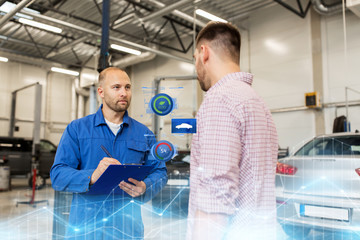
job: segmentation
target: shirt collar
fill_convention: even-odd
[[[244,82],[250,85],[251,87],[253,80],[253,74],[245,72],[233,72],[235,73],[230,73],[226,75],[218,81],[215,85],[211,87],[208,91],[209,92],[219,87],[225,83],[230,80],[239,80]]]
[[[102,103],[100,107],[95,114],[95,126],[100,126],[98,125],[106,124],[105,118],[104,117],[102,111],[103,104]],[[125,111],[123,118],[123,124],[128,125],[129,125],[129,120],[128,111]]]

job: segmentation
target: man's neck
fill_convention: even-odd
[[[214,71],[212,75],[211,82],[211,86],[213,86],[220,80],[225,76],[231,73],[240,72],[240,69],[239,65],[236,64],[231,62],[231,63],[224,64],[218,65],[218,67],[212,69],[216,69],[219,71]]]
[[[125,112],[126,111],[122,112],[115,112],[107,107],[106,105],[103,105],[102,112],[104,116],[104,118],[113,123],[117,124],[121,124],[123,121],[123,119]]]

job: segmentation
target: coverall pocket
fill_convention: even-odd
[[[139,141],[132,140],[128,140],[130,141],[127,141],[127,145],[128,151],[126,157],[126,164],[142,164],[144,161],[146,154],[147,149],[148,151],[147,143]]]

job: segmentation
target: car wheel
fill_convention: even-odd
[[[40,189],[44,187],[46,183],[46,179],[40,175],[37,175],[36,178],[36,184],[35,189]],[[32,174],[29,178],[28,183],[30,188],[34,187],[33,186],[33,177]]]
[[[303,239],[308,236],[311,230],[312,229],[305,227],[301,226],[297,226],[291,225],[283,224],[281,225],[284,231],[287,235],[293,239]]]

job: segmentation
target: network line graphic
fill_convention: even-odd
[[[179,203],[179,199],[186,188],[176,188],[179,190],[172,199],[166,199],[166,205],[162,208],[153,207],[151,202],[145,203],[131,198],[127,203],[119,208],[115,211],[102,211],[106,201],[110,201],[117,197],[110,193],[102,202],[95,202],[96,205],[101,206],[97,210],[96,217],[87,221],[87,227],[75,226],[68,226],[68,221],[64,218],[63,214],[69,206],[70,202],[67,203],[68,206],[63,206],[55,208],[51,206],[40,206],[36,209],[26,206],[30,210],[28,213],[9,219],[2,219],[0,222],[0,233],[1,239],[7,240],[30,239],[57,239],[63,239],[65,236],[61,234],[53,236],[52,224],[61,225],[65,229],[74,231],[75,235],[80,239],[84,236],[92,233],[87,231],[88,229],[97,230],[101,228],[110,237],[114,237],[114,240],[120,234],[126,235],[130,239],[138,239],[121,231],[111,219],[117,214],[130,214],[133,207],[141,207],[145,229],[144,239],[183,239],[186,229],[186,217],[178,215],[177,211],[173,211]],[[158,236],[169,236],[177,232],[179,233],[171,238],[163,238]],[[104,212],[109,214],[103,214]]]

